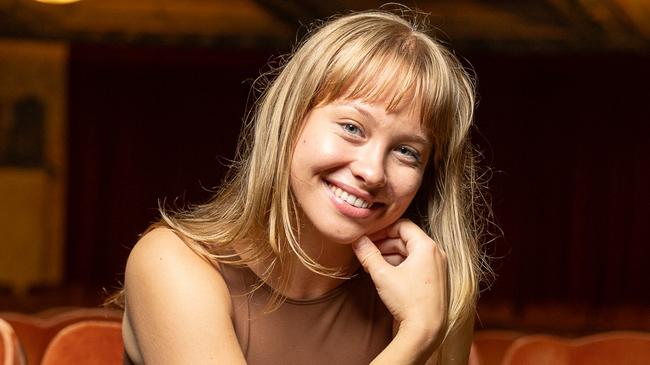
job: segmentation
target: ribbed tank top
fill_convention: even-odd
[[[307,300],[298,300],[288,299],[276,310],[269,313],[264,310],[273,290],[265,285],[251,292],[252,288],[259,284],[259,278],[249,269],[220,264],[220,270],[230,291],[233,305],[233,324],[242,351],[249,365],[271,365],[280,364],[339,365],[368,364],[388,345],[392,338],[392,317],[381,301],[369,276],[364,271],[352,279],[344,281],[337,287],[319,298]],[[125,364],[130,364],[130,359],[125,355]]]
[[[325,365],[362,364],[366,365],[384,349],[392,339],[392,317],[381,301],[368,275],[364,271],[352,279],[344,281],[336,288],[317,299],[305,300],[288,299],[276,310],[266,314],[264,308],[273,292],[266,284],[250,294],[250,289],[256,285],[259,279],[250,269],[223,265],[221,271],[230,290],[233,303],[234,316],[233,321],[237,337],[248,364],[294,364]]]

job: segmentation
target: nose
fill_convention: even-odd
[[[358,179],[362,181],[365,186],[370,188],[375,187],[381,187],[386,185],[387,180],[385,168],[385,159],[379,148],[373,148],[370,146],[365,146],[368,148],[361,148],[354,161],[350,166],[353,175]]]

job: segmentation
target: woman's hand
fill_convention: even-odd
[[[399,238],[386,238],[386,229],[379,232],[368,237],[374,244],[380,252],[386,262],[387,262],[393,266],[397,266],[405,260],[408,254],[405,243]]]
[[[399,325],[399,333],[405,331],[417,338],[427,339],[425,345],[433,352],[440,344],[444,333],[447,316],[447,265],[446,256],[426,233],[410,220],[403,219],[371,236],[377,243],[376,245],[366,235],[352,245],[354,252],[366,271],[370,274],[380,297]]]

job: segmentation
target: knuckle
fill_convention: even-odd
[[[377,279],[380,280],[384,279],[388,274],[388,270],[384,267],[379,266],[374,270],[372,275]]]

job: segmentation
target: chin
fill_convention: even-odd
[[[339,237],[332,239],[332,242],[336,244],[343,245],[350,245],[358,240],[366,234],[364,233],[356,235],[353,236]]]
[[[328,227],[316,227],[325,240],[329,241],[334,244],[349,245],[358,240],[364,236],[369,236],[378,231],[388,226],[389,224],[378,226],[374,225],[352,224],[346,224],[337,224],[336,228],[332,228],[332,224]]]
[[[324,234],[325,238],[333,243],[338,244],[345,245],[349,245],[358,240],[366,234],[364,231],[357,231],[359,230],[351,231],[344,232],[328,232]]]

